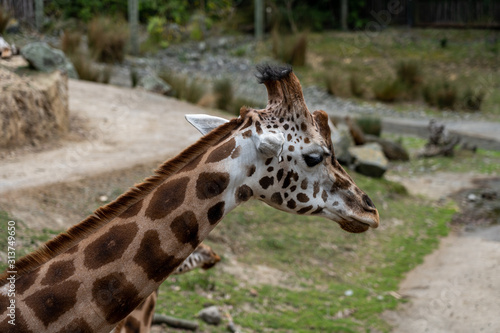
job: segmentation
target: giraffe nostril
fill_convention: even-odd
[[[371,199],[366,195],[364,195],[363,200],[364,202],[369,208],[376,209],[376,208]]]

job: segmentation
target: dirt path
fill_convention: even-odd
[[[24,188],[50,184],[63,181],[71,181],[108,171],[128,168],[137,164],[161,160],[176,154],[183,148],[197,140],[201,135],[184,120],[184,115],[190,113],[206,113],[207,111],[187,103],[134,89],[120,88],[109,85],[96,84],[83,81],[69,80],[69,101],[71,117],[84,118],[87,123],[84,127],[90,131],[82,134],[86,138],[77,142],[66,140],[56,147],[36,154],[23,152],[4,158],[0,166],[0,193]]]
[[[91,129],[82,134],[85,139],[77,141],[67,140],[50,149],[39,152],[29,151],[20,151],[4,158],[0,166],[0,196],[12,206],[21,205],[22,194],[16,195],[13,190],[27,191],[31,187],[70,182],[116,170],[127,170],[136,165],[153,164],[175,154],[199,137],[199,133],[184,120],[185,113],[207,113],[202,109],[183,102],[136,90],[69,80],[71,116],[84,119],[88,122],[83,128]],[[493,228],[455,233],[442,240],[440,248],[426,258],[425,262],[410,273],[401,285],[400,293],[409,297],[409,302],[399,307],[397,311],[384,313],[385,318],[395,326],[394,333],[443,332],[500,332],[500,226]],[[416,179],[395,179],[402,182],[415,194],[425,195],[437,200],[465,187],[471,187],[473,175],[440,174]],[[52,221],[51,227],[65,227],[67,216],[59,216],[53,212],[53,219],[48,219],[35,210],[46,211],[51,203],[44,203],[42,207],[34,207],[34,215],[40,215],[40,219]],[[61,193],[53,193],[52,197],[71,196],[74,192],[63,193],[65,185],[60,184]],[[88,208],[71,207],[77,215]],[[143,169],[136,172],[142,176]],[[42,189],[31,190],[44,193]],[[23,215],[20,210],[15,216]],[[103,184],[95,183],[96,188]]]
[[[398,307],[397,311],[386,311],[383,317],[394,326],[393,333],[466,333],[477,332],[496,333],[500,331],[500,225],[492,227],[470,228],[452,231],[450,235],[442,240],[438,249],[425,258],[424,263],[410,272],[400,286],[399,293],[408,298],[408,302]],[[460,175],[448,173],[422,177],[418,179],[396,179],[407,186],[412,194],[424,195],[436,200],[448,196],[461,189],[476,187],[471,180],[484,177],[476,177],[472,175]]]

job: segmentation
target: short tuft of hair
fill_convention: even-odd
[[[258,72],[256,75],[259,83],[264,83],[270,81],[279,81],[288,77],[293,70],[291,65],[271,65],[267,63],[263,63],[265,64],[260,64],[256,67]]]

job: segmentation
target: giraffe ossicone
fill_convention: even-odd
[[[264,65],[258,67],[258,78],[266,87],[269,100],[265,109],[241,108],[239,117],[228,122],[220,121],[218,127],[209,131],[210,126],[204,128],[202,138],[175,157],[161,165],[154,175],[129,190],[111,203],[98,209],[94,214],[47,243],[40,249],[16,262],[16,327],[10,326],[7,308],[10,301],[9,296],[0,292],[0,332],[109,332],[153,292],[192,252],[226,214],[243,202],[255,198],[281,210],[297,214],[324,217],[338,223],[342,229],[351,232],[363,232],[380,224],[378,212],[370,198],[358,187],[336,160],[326,112],[320,110],[310,113],[305,103],[299,81],[289,66],[275,67]],[[11,273],[5,272],[0,278],[0,288],[6,286]]]

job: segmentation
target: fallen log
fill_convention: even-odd
[[[165,324],[170,327],[175,328],[185,329],[187,330],[196,331],[198,328],[198,323],[194,321],[191,321],[177,318],[155,313],[154,315],[152,324],[154,325],[158,325]]]

